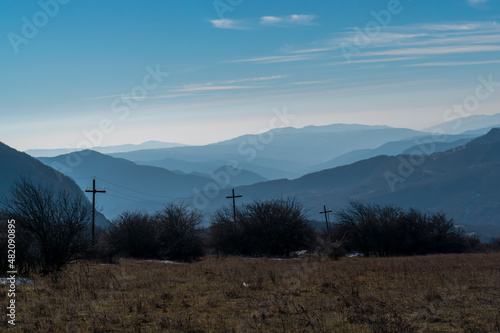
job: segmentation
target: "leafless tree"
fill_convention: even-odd
[[[161,256],[167,259],[187,261],[191,261],[203,255],[203,238],[202,240],[200,225],[203,219],[203,215],[197,210],[191,209],[183,203],[177,204],[171,203],[160,210],[154,215],[154,219],[159,226],[160,230],[160,234],[159,238],[161,250]]]
[[[111,226],[104,235],[104,241],[109,247],[108,252],[113,255],[117,254],[121,256],[137,258],[154,258],[158,257],[159,250],[158,237],[159,231],[158,224],[151,218],[150,214],[143,212],[124,212],[112,222]]]
[[[276,198],[271,200],[262,201],[258,200],[244,206],[238,210],[237,219],[233,221],[227,208],[223,208],[217,211],[213,217],[209,235],[210,244],[219,252],[226,254],[239,254],[255,256],[289,256],[292,252],[307,249],[313,245],[314,233],[309,221],[306,217],[304,207],[294,198]]]
[[[28,253],[23,253],[20,258],[33,261],[30,266],[44,273],[60,270],[69,262],[82,256],[89,245],[87,231],[91,219],[92,207],[84,197],[72,194],[65,191],[55,191],[51,188],[36,184],[27,179],[23,178],[12,186],[9,198],[4,200],[4,214],[10,218],[15,219],[17,228],[16,240],[18,249],[24,249]]]

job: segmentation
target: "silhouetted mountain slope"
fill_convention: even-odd
[[[22,177],[26,178],[38,184],[52,188],[56,191],[65,191],[72,195],[87,199],[81,188],[70,178],[57,171],[52,168],[45,165],[39,161],[25,153],[16,150],[0,142],[0,194],[9,197],[10,193],[10,189],[13,184]],[[108,222],[102,215],[98,214],[95,221],[99,225],[104,225]]]
[[[432,153],[445,151],[465,144],[475,138],[486,133],[486,130],[483,134],[472,134],[450,135],[443,136],[438,143],[431,135],[420,136],[409,139],[388,142],[374,149],[367,149],[355,150],[339,156],[333,159],[310,168],[312,172],[354,163],[358,161],[382,155],[394,156],[400,154],[422,154],[422,151],[430,148],[423,149],[418,145],[423,143],[426,144],[432,142]]]
[[[310,217],[319,219],[316,213],[325,202],[331,209],[339,209],[352,199],[385,204],[392,204],[434,211],[443,211],[456,219],[457,223],[467,225],[470,230],[480,226],[495,225],[500,229],[500,129],[493,129],[486,135],[473,140],[464,146],[447,151],[425,156],[379,156],[347,165],[310,174],[294,180],[282,180],[260,183],[250,186],[238,187],[238,191],[245,195],[239,203],[258,197],[262,199],[280,196],[296,196],[311,210]],[[225,204],[223,195],[211,201],[211,208]]]
[[[34,158],[24,153],[18,151],[0,142],[0,192],[3,194],[8,194],[10,187],[21,177],[25,177],[35,182],[58,189],[64,189],[73,194],[78,195],[82,194],[80,189],[71,178],[67,177],[42,163]]]
[[[474,137],[470,137],[472,138],[465,138],[449,142],[436,142],[433,151],[436,152],[442,152],[463,146],[468,143],[474,139]],[[418,145],[416,145],[407,149],[400,154],[413,155],[415,155],[415,153],[421,154],[422,150]]]

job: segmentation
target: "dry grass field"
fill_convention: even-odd
[[[339,261],[331,261],[325,258],[308,257],[289,260],[258,259],[234,257],[224,258],[209,257],[192,264],[176,264],[153,261],[121,260],[115,265],[81,262],[72,265],[56,279],[52,277],[34,277],[35,284],[18,286],[17,298],[17,326],[9,331],[36,332],[500,332],[500,253],[490,254],[442,255],[389,258],[344,258]],[[0,330],[5,331],[8,326],[5,318],[0,325]],[[2,294],[6,294],[6,286],[1,286]]]

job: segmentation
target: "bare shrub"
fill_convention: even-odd
[[[60,270],[72,260],[82,257],[89,244],[89,238],[86,232],[91,221],[92,207],[83,197],[76,196],[64,191],[56,192],[50,188],[35,184],[27,179],[22,179],[13,185],[9,199],[4,200],[4,214],[10,218],[16,220],[16,254],[17,264],[20,270],[31,271],[39,271],[43,273],[47,273]]]

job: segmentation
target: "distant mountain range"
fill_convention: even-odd
[[[407,139],[423,135],[425,133],[408,129],[393,128],[385,126],[376,126],[336,124],[325,126],[310,126],[302,128],[284,128],[274,129],[259,135],[246,135],[210,145],[141,150],[131,152],[110,154],[115,157],[124,158],[141,164],[159,166],[169,169],[178,169],[185,171],[184,167],[191,171],[207,173],[229,161],[236,161],[245,169],[256,173],[268,179],[291,178],[297,178],[308,172],[313,166],[357,149],[368,149],[375,148],[389,141]]]
[[[128,152],[137,150],[148,149],[153,149],[168,148],[185,146],[184,144],[176,143],[172,143],[156,141],[148,141],[138,145],[132,144],[128,144],[112,146],[100,147],[93,147],[92,150],[106,154],[113,153]],[[60,148],[56,149],[31,149],[24,152],[34,157],[53,157],[77,151],[79,151],[78,149],[64,148]]]
[[[493,129],[486,135],[475,139],[463,146],[444,152],[440,152],[425,156],[400,155],[396,156],[379,156],[342,166],[306,175],[294,180],[276,180],[237,188],[237,192],[243,195],[239,203],[251,201],[256,198],[264,199],[280,196],[297,196],[310,212],[310,218],[321,219],[317,213],[324,203],[334,211],[343,207],[351,200],[397,205],[433,211],[443,211],[449,216],[455,218],[457,223],[465,225],[469,231],[478,231],[486,235],[500,234],[500,129]],[[224,192],[215,198],[208,200],[209,204],[205,209],[211,211],[227,203]],[[192,197],[193,202],[200,199]]]
[[[463,133],[469,131],[481,130],[487,128],[491,129],[491,128],[500,126],[500,113],[492,115],[471,115],[471,116],[454,119],[432,127],[423,130],[426,132],[432,132],[437,131],[448,134],[458,134]]]

